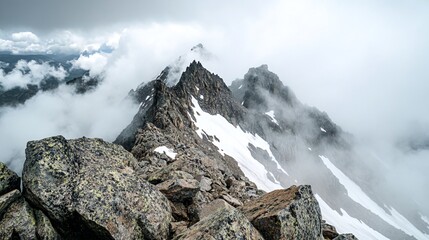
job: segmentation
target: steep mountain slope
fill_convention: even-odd
[[[238,163],[239,168],[249,180],[255,183],[258,188],[268,191],[280,188],[286,188],[295,183],[312,184],[327,222],[336,225],[340,232],[353,232],[363,239],[428,239],[423,228],[428,225],[421,224],[419,230],[415,226],[387,202],[376,194],[365,177],[370,177],[364,166],[356,164],[352,137],[333,123],[326,114],[300,103],[291,90],[283,85],[276,75],[268,71],[267,65],[250,69],[243,79],[233,82],[230,91],[220,78],[204,69],[200,63],[194,61],[182,74],[177,84],[171,84],[171,79],[168,79],[170,68],[166,68],[156,80],[140,86],[130,94],[140,104],[140,108],[132,122],[120,135],[115,142],[121,144],[145,165],[151,166],[152,170],[144,172],[150,180],[153,174],[169,166],[170,157],[159,161],[158,152],[162,152],[179,157],[183,155],[198,156],[196,149],[202,149],[205,154],[219,157],[226,164]],[[242,202],[252,195],[242,196],[229,192],[228,194]],[[162,146],[165,151],[155,151]]]
[[[319,201],[322,205],[322,211],[327,215],[333,214],[327,218],[328,222],[335,223],[340,229],[349,229],[358,228],[354,231],[359,237],[359,228],[371,231],[368,226],[391,239],[407,239],[411,238],[424,239],[428,238],[426,225],[422,224],[422,220],[405,211],[405,215],[401,214],[394,208],[396,202],[388,198],[384,198],[378,194],[375,186],[371,185],[377,182],[377,178],[373,175],[374,171],[366,166],[359,158],[369,155],[359,154],[355,150],[352,136],[344,132],[330,120],[326,113],[304,105],[298,101],[292,91],[282,83],[276,75],[268,70],[267,66],[263,65],[257,68],[251,68],[242,80],[237,80],[232,83],[231,88],[235,98],[251,111],[269,115],[273,122],[277,125],[276,128],[263,127],[263,134],[273,150],[274,155],[283,160],[281,163],[290,173],[285,182],[295,181],[312,185],[317,193]],[[343,228],[341,223],[346,223],[345,215],[351,223],[345,224]],[[351,219],[353,218],[359,219],[362,223]],[[381,236],[372,236],[374,240]],[[376,160],[372,166],[376,167]]]

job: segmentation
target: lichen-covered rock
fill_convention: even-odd
[[[33,213],[33,210],[25,200],[21,197],[10,205],[7,210],[0,222],[0,239],[37,239],[36,230],[36,220]]]
[[[319,206],[311,190],[311,186],[306,185],[302,186],[293,186],[285,190],[276,190],[266,194],[256,200],[251,201],[245,204],[241,209],[247,217],[252,223],[266,239],[323,239],[321,228],[321,214]]]
[[[167,198],[173,201],[182,201],[192,199],[199,190],[199,183],[197,180],[191,179],[171,179],[156,185],[157,189],[161,191]]]
[[[218,210],[223,208],[227,208],[229,204],[224,200],[220,199],[217,199],[207,204],[203,205],[199,213],[199,218],[202,219],[212,214]]]
[[[7,167],[4,163],[0,162],[0,195],[2,195],[11,191],[15,189],[20,189],[20,179],[17,174],[12,171],[9,169]]]
[[[211,190],[212,189],[211,185],[213,181],[209,178],[204,176],[200,176],[196,179],[200,181],[200,187],[201,191],[205,191],[207,192]]]
[[[36,231],[39,238],[39,239],[48,240],[57,240],[61,239],[61,238],[57,232],[53,227],[49,219],[48,218],[42,211],[38,210],[34,210],[34,214],[36,221]]]
[[[324,221],[322,221],[322,233],[324,238],[326,239],[330,239],[330,240],[335,238],[339,235],[335,227],[329,224],[328,224]]]
[[[241,212],[224,202],[224,204],[217,204],[216,210],[213,213],[206,216],[183,233],[178,235],[175,239],[188,240],[197,240],[214,239],[218,240],[229,239],[247,239],[249,240],[264,239]]]
[[[164,239],[168,237],[171,218],[171,210],[167,198],[150,184],[144,180],[135,173],[136,159],[120,146],[95,139],[82,138],[73,140],[67,140],[60,136],[27,143],[26,156],[23,174],[23,182],[24,196],[36,207],[43,210],[53,222],[53,224],[62,236],[69,239],[90,238],[115,239]]]
[[[20,193],[19,190],[14,190],[1,196],[0,197],[0,219],[2,219],[2,217],[5,212],[10,205],[22,195]]]
[[[357,238],[352,234],[348,233],[350,234],[342,234],[338,235],[335,239],[334,237],[334,240],[358,240],[358,238]]]
[[[226,195],[222,195],[222,198],[230,204],[235,207],[241,206],[244,204],[241,201],[233,197],[228,194],[224,194]]]

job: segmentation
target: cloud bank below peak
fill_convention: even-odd
[[[115,32],[94,37],[81,35],[77,33],[66,30],[62,31],[56,31],[44,36],[40,37],[34,33],[29,31],[21,32],[13,32],[7,33],[0,31],[0,52],[3,52],[15,54],[78,54],[84,52],[109,51],[116,48],[119,41],[120,34]]]

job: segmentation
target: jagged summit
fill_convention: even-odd
[[[288,87],[283,85],[278,76],[274,73],[268,70],[268,65],[265,64],[258,67],[249,69],[242,80],[237,80],[233,81],[230,88],[233,92],[236,99],[242,99],[243,105],[247,108],[253,109],[262,107],[265,111],[270,104],[266,102],[267,95],[278,98],[285,103],[291,106],[297,105],[299,103],[293,92]]]
[[[191,51],[199,51],[203,49],[204,49],[204,47],[202,43],[200,43],[191,48]]]
[[[268,65],[265,64],[258,67],[250,68],[243,78],[233,81],[230,87],[234,97],[238,101],[247,109],[260,114],[264,114],[269,116],[275,124],[272,128],[281,134],[287,133],[300,136],[307,141],[309,145],[321,145],[322,142],[328,142],[343,146],[347,145],[346,141],[342,138],[342,130],[334,124],[326,113],[320,111],[316,108],[307,106],[299,101],[293,92],[289,87],[284,85],[277,75],[268,69]]]
[[[167,86],[171,87],[177,84],[182,74],[190,64],[194,61],[206,61],[211,59],[214,57],[212,53],[210,53],[201,43],[191,48],[188,52],[183,55],[179,56],[177,60],[176,60],[168,66],[166,68],[164,71],[166,73],[165,80]]]
[[[244,112],[244,108],[235,101],[230,90],[221,78],[217,75],[210,72],[203,67],[201,63],[194,60],[191,63],[182,74],[177,84],[173,86],[169,86],[169,82],[165,79],[166,74],[165,70],[154,80],[148,83],[142,85],[135,91],[130,92],[131,97],[140,103],[140,107],[131,124],[125,128],[115,141],[130,150],[134,142],[137,131],[149,122],[153,123],[157,126],[163,128],[171,125],[178,128],[191,127],[192,121],[187,113],[191,111],[192,103],[192,98],[196,98],[203,110],[211,114],[220,114],[224,116],[234,125],[243,120]]]

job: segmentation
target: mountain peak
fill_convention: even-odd
[[[268,93],[271,97],[279,98],[286,103],[292,106],[299,103],[292,91],[286,86],[283,83],[275,73],[268,70],[268,65],[264,64],[261,66],[249,69],[247,73],[245,74],[243,79],[233,81],[231,87],[230,86],[235,98],[242,102],[246,108],[254,109],[262,107],[264,111],[267,110],[268,104],[265,97]]]
[[[285,87],[276,74],[268,70],[268,65],[264,64],[260,66],[255,68],[250,68],[249,71],[245,74],[244,79],[248,84],[249,87],[254,88],[258,86],[270,91],[272,93],[280,88],[285,88]],[[289,88],[288,91],[290,91]]]
[[[204,47],[202,43],[200,43],[191,48],[191,51],[198,51],[202,49],[204,49]]]

